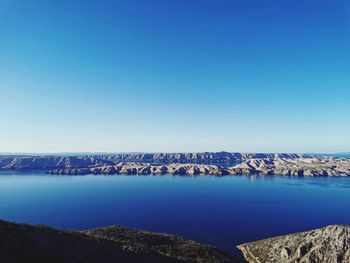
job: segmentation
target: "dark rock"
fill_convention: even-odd
[[[87,262],[92,263],[108,262],[129,263],[154,262],[157,263],[213,262],[214,263],[235,262],[231,256],[224,252],[218,250],[211,246],[201,244],[194,241],[187,240],[171,235],[154,233],[116,226],[99,228],[85,231],[64,231],[42,226],[38,226],[19,224],[15,224],[3,221],[0,221],[0,263],[7,263],[47,262],[58,263],[83,263]]]

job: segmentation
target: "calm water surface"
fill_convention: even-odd
[[[11,221],[49,225],[60,228],[83,229],[116,224],[139,228],[147,230],[172,233],[202,242],[214,245],[234,254],[233,246],[237,244],[267,237],[315,228],[330,224],[350,224],[350,178],[300,178],[278,177],[252,177],[230,176],[222,177],[204,176],[54,176],[41,173],[26,173],[0,172],[0,218]]]

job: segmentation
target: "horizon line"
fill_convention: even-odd
[[[167,152],[168,151],[135,151],[104,151],[106,152],[94,151],[89,152],[84,151],[80,152],[76,151],[70,152],[71,151],[63,152],[0,152],[0,155],[68,155],[66,154],[75,155],[86,155],[91,154],[95,155],[110,154],[154,154],[175,153],[173,154],[180,153],[217,153],[224,152],[228,153],[255,154],[350,154],[350,151],[322,152],[312,152],[284,151],[270,151],[272,152],[266,151],[267,152],[261,151],[228,151],[222,150],[220,151],[191,151],[175,152],[171,151]]]

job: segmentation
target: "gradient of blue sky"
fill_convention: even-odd
[[[334,1],[312,0],[281,1],[241,0],[198,1],[180,0],[91,1],[87,0],[73,1],[32,1],[0,0],[0,152],[133,151],[289,151],[304,152],[349,151],[350,145],[350,2],[345,0]]]

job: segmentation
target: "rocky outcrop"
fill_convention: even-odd
[[[90,174],[167,174],[190,175],[204,174],[219,175],[254,175],[258,174],[265,175],[308,176],[350,176],[350,158],[337,158],[322,156],[306,156],[294,154],[247,154],[222,152],[215,153],[144,154],[89,155],[75,156],[0,156],[0,169],[5,170],[41,170],[53,174],[65,174],[69,175]]]
[[[246,260],[251,263],[269,262],[272,263],[294,263],[298,262],[309,263],[346,263],[350,262],[350,226],[334,225],[315,230],[277,237],[239,245],[238,247],[243,253]]]
[[[102,262],[107,263],[117,262],[122,263],[131,263],[152,262],[159,263],[212,262],[214,263],[235,262],[231,256],[211,246],[201,244],[197,242],[183,239],[172,235],[148,232],[117,226],[106,227],[83,231],[64,231],[42,226],[36,226],[10,223],[4,221],[0,221],[0,262],[4,263],[47,262],[58,263],[58,262],[73,263],[87,262],[96,263]]]

